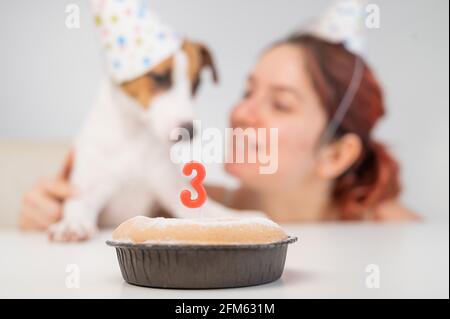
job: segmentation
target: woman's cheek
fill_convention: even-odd
[[[313,160],[314,148],[315,143],[310,133],[298,127],[288,127],[279,128],[278,145],[279,168],[281,169],[286,173],[290,173],[292,174],[296,172],[303,175],[312,164]]]
[[[278,130],[279,148],[287,152],[291,153],[299,154],[299,153],[303,154],[306,152],[310,152],[314,147],[314,138],[311,133],[307,129],[303,129],[300,124],[294,125],[289,125],[279,126]]]

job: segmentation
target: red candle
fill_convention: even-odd
[[[183,169],[183,174],[188,177],[192,175],[193,171],[197,172],[195,176],[191,181],[191,185],[197,194],[197,198],[193,199],[192,192],[189,190],[183,190],[180,194],[180,199],[183,204],[184,205],[189,208],[198,208],[202,206],[206,200],[207,196],[206,190],[202,184],[206,176],[206,172],[204,166],[198,162],[193,161],[186,164]]]

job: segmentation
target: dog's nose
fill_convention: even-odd
[[[192,123],[193,122],[185,122],[180,125],[180,128],[187,130],[189,134],[189,139],[192,140],[194,138],[195,134],[194,127]]]

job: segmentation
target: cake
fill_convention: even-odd
[[[152,218],[141,216],[137,216],[126,221],[119,225],[113,232],[113,241],[118,242],[141,244],[146,243],[176,244],[213,245],[265,244],[277,242],[287,239],[288,237],[281,227],[277,224],[269,219],[258,217],[227,218],[215,219],[210,218],[198,219]]]
[[[225,288],[251,286],[275,281],[282,275],[285,263],[288,245],[295,242],[298,238],[288,236],[279,225],[265,218],[257,217],[224,218],[218,219],[207,218],[189,219],[154,218],[138,216],[121,223],[113,232],[113,239],[106,242],[109,246],[115,247],[122,276],[126,282],[134,285],[159,288],[200,289]]]

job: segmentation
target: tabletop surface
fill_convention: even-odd
[[[282,278],[272,283],[251,287],[227,289],[197,290],[183,290],[144,288],[127,284],[122,278],[114,249],[104,243],[111,235],[111,231],[104,230],[89,242],[73,244],[51,243],[43,233],[21,233],[15,230],[0,230],[0,298],[201,298],[370,298],[449,298],[449,232],[448,223],[431,223],[391,225],[356,223],[286,226],[286,232],[299,238],[298,242],[289,246],[285,269]]]

